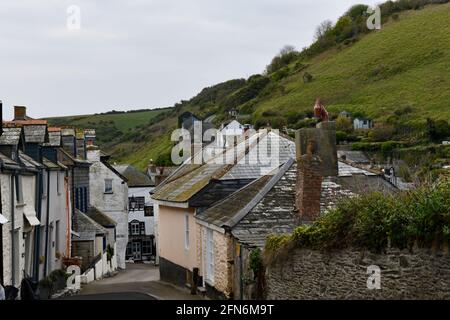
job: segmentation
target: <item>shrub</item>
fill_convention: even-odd
[[[384,158],[391,157],[394,150],[400,146],[402,145],[398,143],[393,141],[386,141],[388,142],[383,142],[381,145],[381,152]]]
[[[450,177],[440,179],[435,185],[423,186],[415,190],[391,195],[384,195],[380,193],[373,193],[346,199],[338,203],[336,208],[329,211],[311,225],[297,227],[291,236],[269,237],[266,243],[266,250],[268,254],[277,255],[291,244],[298,248],[307,248],[327,250],[351,247],[367,249],[379,253],[389,246],[401,249],[409,248],[416,244],[420,247],[428,247],[438,244],[450,244]]]
[[[336,130],[341,131],[346,133],[350,133],[353,132],[353,124],[350,118],[345,117],[341,116],[338,116],[336,120]]]
[[[310,73],[306,72],[305,72],[303,76],[303,79],[304,83],[308,83],[312,81],[313,80],[313,76]]]
[[[368,136],[371,141],[376,142],[381,142],[389,140],[392,138],[395,131],[395,128],[391,125],[379,125],[369,131]]]

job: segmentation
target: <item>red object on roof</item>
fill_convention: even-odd
[[[314,107],[314,115],[315,117],[320,119],[324,122],[329,121],[329,116],[327,111],[322,103],[320,98],[317,98],[316,103]]]

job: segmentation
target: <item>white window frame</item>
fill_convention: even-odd
[[[131,222],[131,234],[134,235],[140,235],[140,223],[138,222]]]
[[[188,250],[190,246],[190,232],[189,219],[189,215],[190,214],[186,213],[184,218],[185,230],[185,249]]]
[[[207,281],[211,284],[214,284],[214,278],[215,268],[214,261],[215,257],[214,246],[214,232],[211,228],[206,228],[205,237],[205,277]]]

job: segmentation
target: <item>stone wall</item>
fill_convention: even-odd
[[[297,249],[289,255],[288,259],[268,267],[266,275],[267,285],[267,299],[450,299],[450,254],[422,249],[417,249],[412,252],[396,250],[390,250],[385,254],[374,254],[350,249],[331,253],[323,253],[316,251],[301,249]],[[375,265],[381,269],[380,278],[380,289],[368,289],[368,281],[371,274],[368,274],[368,267]]]
[[[233,283],[232,274],[231,264],[228,262],[233,260],[232,253],[232,247],[233,249],[232,241],[230,235],[221,233],[214,231],[213,235],[214,239],[214,256],[215,260],[214,267],[214,287],[226,297],[229,298],[232,292],[232,287]]]

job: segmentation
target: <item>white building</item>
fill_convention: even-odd
[[[128,220],[129,224],[129,240],[126,255],[127,260],[140,261],[146,261],[155,260],[156,250],[155,234],[154,230],[155,226],[153,204],[150,194],[154,188],[153,182],[147,175],[139,171],[134,167],[130,165],[118,165],[114,168],[128,179],[128,184],[129,216]]]
[[[95,146],[87,146],[87,160],[92,163],[89,172],[90,206],[94,207],[112,219],[117,223],[116,230],[117,263],[119,268],[125,269],[125,257],[128,240],[128,190],[127,179],[122,175],[108,163],[109,156],[103,153]]]
[[[355,118],[353,122],[355,131],[356,130],[359,129],[369,129],[373,128],[373,121],[372,119],[362,118]]]

